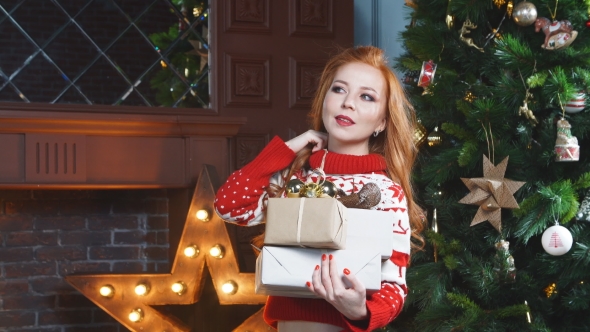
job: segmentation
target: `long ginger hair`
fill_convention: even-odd
[[[322,117],[324,99],[332,84],[337,71],[344,65],[351,63],[361,63],[369,65],[379,70],[382,74],[386,83],[386,123],[385,130],[376,137],[372,136],[369,139],[369,152],[384,156],[386,163],[388,176],[403,188],[407,201],[410,224],[412,229],[412,250],[421,249],[424,245],[424,241],[421,235],[424,225],[425,215],[414,200],[414,193],[411,181],[411,174],[417,154],[417,148],[413,140],[413,135],[416,123],[415,113],[399,81],[389,66],[384,53],[381,49],[371,46],[360,46],[346,49],[331,58],[327,63],[320,78],[318,87],[311,105],[311,110],[308,114],[308,120],[312,129],[319,131],[326,132]],[[311,146],[298,153],[285,179],[290,179],[293,174],[306,165],[311,153]],[[286,188],[267,187],[270,197],[279,196]],[[262,245],[263,235],[254,241],[254,245]]]

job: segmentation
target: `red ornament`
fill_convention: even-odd
[[[589,20],[588,21],[587,20],[585,24],[587,28],[590,28],[590,20]]]
[[[422,65],[421,71],[418,80],[418,84],[416,84],[420,87],[426,87],[432,83],[434,79],[434,75],[437,67],[437,65],[431,60],[427,61],[424,61]]]

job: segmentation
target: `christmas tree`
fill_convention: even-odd
[[[407,52],[397,59],[396,69],[401,72],[420,124],[414,139],[420,147],[420,159],[415,172],[415,182],[422,206],[428,210],[428,227],[425,250],[414,255],[407,277],[410,292],[403,315],[388,327],[394,331],[590,331],[590,226],[588,190],[590,186],[590,110],[585,106],[590,83],[590,0],[416,0],[405,2],[412,7],[411,23],[401,35]]]

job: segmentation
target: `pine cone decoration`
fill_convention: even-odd
[[[366,183],[361,189],[358,193],[353,193],[349,195],[345,193],[340,188],[338,191],[338,199],[344,206],[348,208],[369,209],[375,206],[379,203],[381,199],[381,195],[380,188],[374,183]]]

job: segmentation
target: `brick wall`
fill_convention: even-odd
[[[70,274],[111,273],[169,272],[168,247],[168,200],[166,190],[107,190],[85,191],[78,190],[56,191],[24,191],[0,191],[0,331],[33,331],[56,332],[89,331],[127,331],[121,325],[75,290],[63,279]]]

